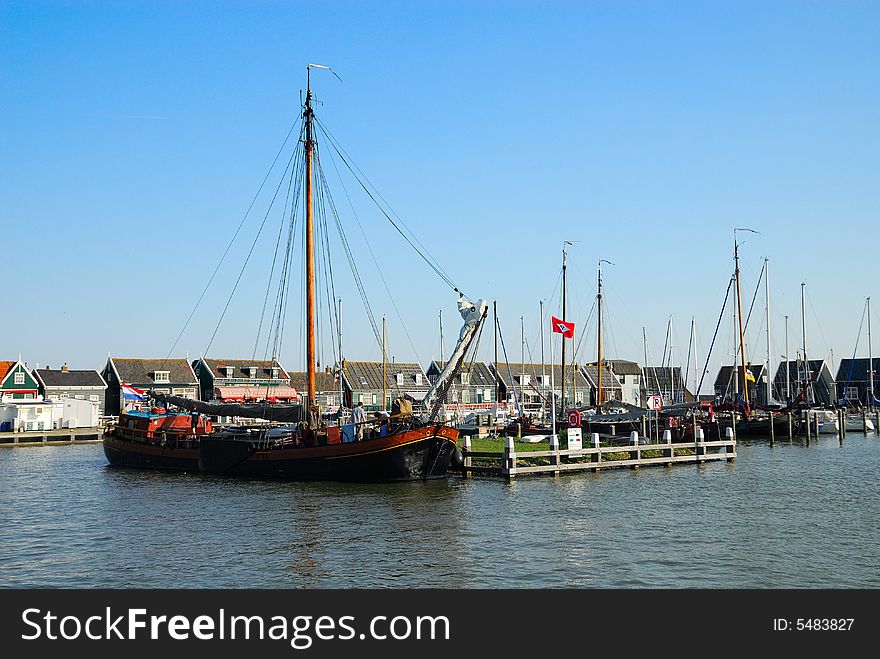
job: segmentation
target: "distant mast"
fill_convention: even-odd
[[[742,312],[741,297],[740,274],[738,250],[738,243],[736,239],[736,231],[741,230],[758,233],[750,229],[734,229],[735,245],[735,276],[737,299],[737,310],[739,330],[739,341],[741,356],[742,379],[743,389],[743,398],[746,410],[749,408],[749,401],[748,386],[745,350]]]
[[[564,241],[562,256],[562,320],[565,321],[566,317],[566,251],[565,246],[568,242]],[[566,364],[565,353],[565,337],[563,336],[561,340],[561,403],[564,413],[565,405],[565,368]]]
[[[597,306],[597,366],[597,408],[600,407],[603,401],[602,390],[602,319],[602,284],[601,267],[602,261],[600,258],[598,266]]]
[[[874,380],[873,357],[872,345],[871,320],[870,297],[867,297],[867,308],[868,354],[869,352],[868,365],[869,393],[869,409],[873,410],[875,397],[874,392]]]

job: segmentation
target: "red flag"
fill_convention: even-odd
[[[574,323],[565,321],[552,316],[551,317],[552,331],[556,333],[561,333],[566,338],[572,339],[574,335]]]

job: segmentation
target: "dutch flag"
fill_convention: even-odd
[[[124,400],[137,401],[145,401],[144,391],[122,382],[121,387]]]

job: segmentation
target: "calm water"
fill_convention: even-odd
[[[522,478],[510,484],[494,479],[382,485],[297,484],[122,470],[108,467],[100,445],[0,449],[0,586],[7,587],[616,587],[880,587],[880,438],[849,435],[843,448],[833,436],[812,444],[739,444],[737,462],[571,475],[555,478]]]

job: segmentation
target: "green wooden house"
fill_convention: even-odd
[[[24,363],[20,359],[16,361],[0,361],[0,401],[25,400],[35,400],[38,396],[38,384]]]

